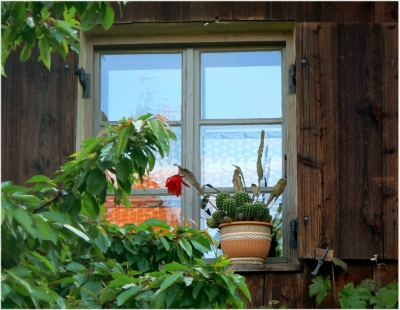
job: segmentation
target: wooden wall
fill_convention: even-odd
[[[339,308],[337,301],[331,295],[320,307],[308,296],[308,286],[311,282],[311,272],[318,263],[314,258],[315,248],[328,246],[335,251],[335,256],[344,259],[349,265],[348,273],[335,268],[336,292],[352,280],[358,285],[364,278],[379,278],[382,285],[398,280],[398,18],[398,2],[211,2],[128,2],[121,18],[116,4],[116,23],[212,21],[255,20],[296,20],[296,26],[298,181],[299,231],[299,253],[304,270],[300,272],[261,272],[243,273],[253,296],[252,308],[268,305],[269,300],[278,300],[287,308]],[[50,175],[67,160],[67,155],[74,153],[78,82],[73,70],[78,58],[71,53],[65,61],[54,54],[51,72],[37,62],[37,50],[26,63],[20,63],[18,52],[11,55],[5,68],[8,78],[2,78],[2,179],[21,183],[37,173]],[[369,259],[375,254],[386,264],[379,271]],[[320,272],[324,275],[331,275],[331,264],[324,263]]]

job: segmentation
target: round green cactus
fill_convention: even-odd
[[[268,210],[262,202],[256,202],[252,205],[254,206],[254,211],[253,220],[258,221],[259,221],[263,218],[264,210],[265,209],[267,209]]]
[[[265,209],[264,207],[262,219],[261,220],[265,222],[270,222],[272,221],[272,217],[269,212],[269,209],[266,207]]]
[[[219,224],[223,222],[223,220],[226,215],[224,211],[222,210],[218,210],[216,211],[212,214],[212,218],[214,218],[217,222]]]
[[[249,202],[248,202],[244,204],[242,208],[243,210],[244,219],[248,221],[252,219],[254,214],[255,209],[253,205]]]
[[[219,225],[216,219],[212,217],[207,219],[206,218],[206,223],[209,228],[218,228],[218,224]]]
[[[242,207],[237,207],[235,212],[234,221],[243,221],[244,217]]]
[[[231,217],[227,216],[225,216],[223,220],[223,223],[231,223],[233,221]]]
[[[242,206],[246,203],[251,201],[251,198],[249,194],[245,192],[236,192],[233,197],[235,199],[237,206],[241,207]]]
[[[228,198],[223,201],[223,209],[228,216],[232,218],[234,218],[235,213],[237,205],[236,206],[236,201],[232,198]]]
[[[216,208],[219,210],[223,210],[223,201],[226,199],[231,197],[229,193],[223,192],[219,193],[218,194],[216,197]]]

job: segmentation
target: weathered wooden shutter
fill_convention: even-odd
[[[344,259],[369,258],[376,254],[385,259],[397,258],[398,227],[397,212],[398,151],[397,146],[397,70],[398,66],[397,47],[397,24],[361,23],[298,23],[296,28],[297,98],[298,201],[299,211],[298,226],[299,252],[300,258],[314,258],[316,248],[329,246],[335,252],[335,256]]]
[[[38,62],[39,49],[35,47],[29,60],[23,63],[19,58],[19,50],[11,54],[7,60],[5,71],[8,77],[2,77],[2,166],[2,181],[12,181],[16,184],[22,184],[35,174],[44,174],[51,178],[55,177],[54,172],[67,161],[67,157],[75,152],[77,97],[78,84],[74,69],[74,65],[78,63],[78,56],[75,52],[71,51],[64,61],[58,53],[52,53],[52,62],[50,71],[42,64]]]

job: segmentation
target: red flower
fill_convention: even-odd
[[[179,175],[181,174],[177,174],[170,177],[166,180],[166,185],[165,185],[168,189],[168,193],[173,194],[175,194],[178,198],[178,196],[182,195],[182,184],[183,184],[188,187],[190,187],[188,184],[183,181],[183,176]]]

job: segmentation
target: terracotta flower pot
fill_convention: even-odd
[[[219,225],[220,233],[220,240],[222,252],[228,256],[232,264],[263,264],[264,259],[267,257],[270,249],[272,237],[271,233],[273,225],[267,222],[253,221],[237,221],[230,223],[224,223]]]

